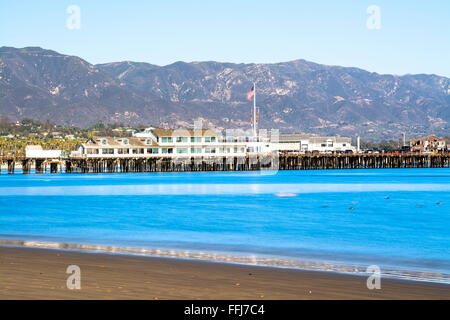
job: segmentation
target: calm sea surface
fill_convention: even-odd
[[[361,273],[370,265],[377,265],[388,276],[450,283],[450,169],[370,169],[362,170],[284,171],[274,174],[270,172],[112,174],[90,174],[0,175],[0,243],[31,246],[71,248],[81,250],[153,255],[184,258],[190,258],[308,269]]]

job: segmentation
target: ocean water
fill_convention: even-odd
[[[384,276],[450,283],[450,169],[381,169],[257,172],[243,172],[87,174],[0,175],[0,244],[174,257],[295,268],[364,274],[368,265],[379,266]]]

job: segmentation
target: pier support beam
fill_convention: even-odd
[[[50,162],[50,173],[58,173],[58,163],[56,163],[52,162],[51,164]]]
[[[15,168],[15,160],[8,160],[7,163],[7,170],[8,174],[14,174]]]
[[[36,174],[42,174],[43,172],[43,162],[45,161],[37,159],[35,161],[35,170]]]
[[[22,171],[24,174],[28,174],[30,173],[31,165],[31,160],[23,160],[22,163]]]

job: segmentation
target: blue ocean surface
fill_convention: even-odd
[[[428,168],[424,169],[376,169],[244,172],[142,173],[94,174],[28,174],[0,175],[0,239],[4,245],[20,243],[29,246],[58,247],[82,250],[192,258],[283,267],[358,273],[364,273],[367,266],[376,264],[386,276],[450,283],[450,168]]]

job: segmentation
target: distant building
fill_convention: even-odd
[[[422,138],[414,139],[410,139],[409,142],[410,147],[411,151],[420,152],[434,152],[445,151],[446,149],[446,143],[445,139],[437,137],[438,136],[433,135],[429,135],[429,136]]]
[[[61,150],[43,150],[41,145],[29,145],[25,147],[26,158],[51,159],[59,158],[61,155]]]
[[[335,136],[321,137],[311,136],[303,134],[280,134],[278,138],[271,138],[270,145],[270,149],[274,151],[287,152],[297,152],[301,153],[308,152],[318,152],[322,153],[333,152],[345,152],[347,151],[356,152],[356,148],[352,145],[351,138],[343,137],[333,137]]]

